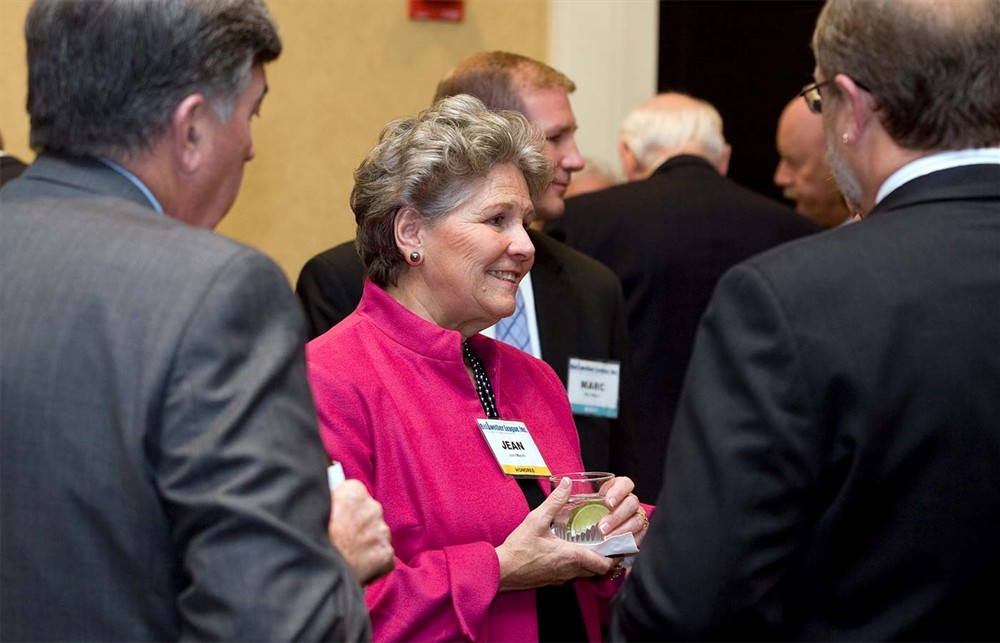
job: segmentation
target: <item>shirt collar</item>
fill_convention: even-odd
[[[102,163],[127,179],[132,183],[140,190],[150,203],[153,209],[160,214],[164,214],[164,211],[160,203],[146,185],[132,173],[123,167],[105,158],[98,158]]]
[[[935,172],[962,166],[980,164],[1000,164],[1000,148],[977,148],[942,152],[929,155],[908,163],[889,176],[879,189],[876,198],[876,205],[891,193],[906,183],[922,176]]]

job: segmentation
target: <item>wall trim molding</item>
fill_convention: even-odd
[[[631,109],[657,92],[659,8],[657,0],[548,0],[549,38],[549,63],[572,78],[578,87],[571,100],[579,125],[577,140],[582,154],[599,160],[621,173],[617,151],[618,129],[622,120]]]

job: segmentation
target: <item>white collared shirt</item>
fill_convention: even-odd
[[[968,165],[987,164],[995,164],[1000,165],[1000,148],[993,147],[958,150],[936,153],[913,161],[905,165],[889,176],[879,189],[876,198],[876,205],[891,193],[903,185],[917,178],[939,171]]]

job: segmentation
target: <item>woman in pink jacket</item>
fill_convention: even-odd
[[[551,520],[570,495],[566,482],[546,498],[548,483],[505,475],[476,420],[510,420],[525,428],[552,473],[582,470],[579,443],[565,389],[548,364],[478,333],[514,311],[517,285],[533,264],[534,249],[524,229],[535,217],[531,199],[546,189],[552,173],[542,152],[543,137],[517,112],[489,112],[474,97],[458,96],[445,99],[419,117],[393,122],[382,131],[379,143],[357,169],[351,202],[358,224],[357,245],[368,275],[361,303],[353,314],[307,346],[309,371],[327,451],[382,504],[396,554],[396,569],[366,589],[376,641],[481,640],[508,641],[599,639],[601,609],[620,584],[618,561],[556,538],[550,531]],[[649,523],[628,478],[618,477],[606,496],[613,510],[600,521],[606,535],[631,532],[640,543]]]

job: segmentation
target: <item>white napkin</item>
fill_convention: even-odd
[[[331,465],[329,465],[327,470],[329,487],[331,491],[337,488],[345,479],[345,475],[342,466],[339,462],[334,461]]]
[[[579,544],[588,548],[603,556],[609,557],[614,556],[627,556],[622,562],[622,567],[627,567],[631,566],[632,560],[639,551],[632,533],[627,531],[627,533],[607,538],[602,542],[598,544]]]

